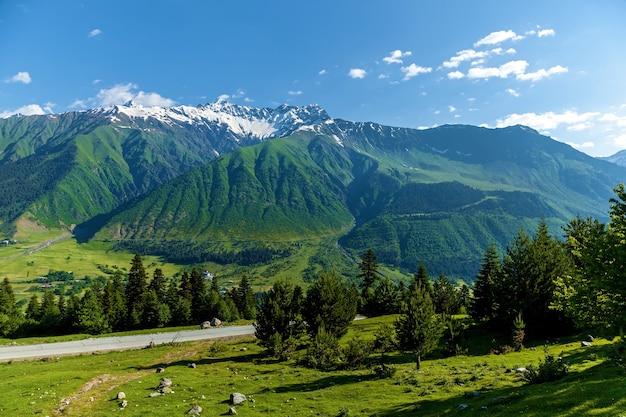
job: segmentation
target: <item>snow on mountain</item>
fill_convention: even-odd
[[[145,107],[132,102],[96,110],[106,115],[114,123],[121,127],[134,127],[154,120],[170,126],[180,125],[215,127],[225,128],[237,137],[246,137],[259,140],[286,136],[300,130],[310,130],[317,131],[325,124],[334,123],[325,111],[316,105],[298,107],[282,105],[274,109],[268,108],[254,108],[234,104],[222,100],[195,107],[189,106],[180,106],[168,108],[160,107]]]

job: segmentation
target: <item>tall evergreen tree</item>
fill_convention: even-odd
[[[153,277],[148,286],[148,291],[152,291],[156,294],[158,299],[161,303],[165,303],[166,296],[167,292],[167,284],[166,279],[161,268],[156,268],[153,273]]]
[[[189,276],[189,280],[191,291],[191,308],[192,316],[197,322],[201,322],[210,318],[207,304],[207,296],[205,283],[202,274],[195,268],[193,268]]]
[[[303,312],[310,336],[315,337],[320,326],[324,325],[325,330],[338,339],[347,332],[347,328],[354,318],[356,314],[358,299],[358,290],[354,287],[347,287],[341,280],[338,274],[334,272],[321,272],[317,280],[313,282],[306,295],[306,307]]]
[[[167,293],[166,302],[169,308],[171,317],[170,320],[171,324],[176,325],[183,325],[191,323],[191,305],[190,301],[183,297],[180,293],[173,279],[169,284]]]
[[[0,285],[0,336],[6,337],[15,332],[23,322],[24,316],[17,305],[13,289],[8,278],[5,277],[3,281]]]
[[[401,314],[395,324],[398,343],[400,348],[404,350],[413,352],[415,356],[417,370],[421,369],[421,356],[435,349],[442,334],[442,327],[436,315],[430,296],[424,286],[413,283],[409,290],[406,303]]]
[[[141,323],[141,318],[145,302],[147,287],[147,275],[141,259],[140,255],[136,254],[132,261],[128,276],[128,281],[125,292],[128,326],[131,328],[137,328]]]
[[[234,288],[236,296],[232,298],[237,306],[240,316],[246,320],[250,320],[256,318],[257,309],[255,295],[246,275],[242,275],[240,283],[238,287]]]
[[[44,293],[41,306],[41,312],[40,327],[46,334],[55,334],[61,325],[61,313],[54,295],[54,293],[51,289],[47,289]]]
[[[25,312],[26,319],[30,320],[37,323],[40,321],[42,315],[41,306],[38,295],[37,294],[33,294],[30,299]]]
[[[448,316],[456,312],[459,302],[459,296],[458,291],[456,288],[442,272],[438,278],[433,284],[433,299],[432,299],[435,310],[435,312],[441,315],[442,320]]]
[[[373,295],[373,288],[379,277],[377,257],[371,248],[363,256],[362,260],[359,264],[360,273],[356,276],[361,280],[361,297],[364,306],[367,306]]]
[[[88,288],[80,300],[76,314],[76,322],[73,324],[78,331],[90,334],[99,334],[109,332],[110,328],[102,309],[100,302],[91,288]]]
[[[412,285],[417,285],[422,287],[428,294],[431,299],[433,294],[432,284],[428,273],[427,268],[424,262],[420,261],[417,271],[413,276]]]
[[[124,329],[127,316],[126,304],[122,273],[117,269],[112,279],[108,279],[103,289],[102,302],[103,311],[108,322],[113,330],[119,331]]]
[[[499,308],[500,301],[497,294],[496,283],[502,279],[502,267],[495,243],[492,241],[487,248],[483,256],[480,268],[474,284],[473,299],[470,309],[470,314],[473,319],[477,321],[490,321],[495,319]]]
[[[368,312],[371,316],[376,316],[400,313],[403,299],[403,295],[399,287],[392,282],[388,277],[383,277],[378,283],[374,289],[372,298]]]
[[[290,338],[298,338],[304,330],[302,324],[302,292],[300,287],[294,287],[289,283],[279,279],[274,282],[272,287],[265,295],[256,318],[255,329],[255,334],[260,344],[268,349],[274,355],[278,355],[282,354],[286,346],[287,342]]]

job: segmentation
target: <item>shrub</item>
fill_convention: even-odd
[[[545,352],[545,359],[538,364],[540,365],[536,368],[532,365],[527,366],[527,370],[524,374],[524,379],[531,384],[536,384],[558,380],[566,376],[569,371],[567,365],[563,362],[561,358],[555,358],[554,355],[548,353],[546,347]]]
[[[337,364],[341,357],[341,350],[338,344],[337,338],[332,334],[326,331],[323,324],[318,330],[307,351],[304,360],[304,364],[309,367],[324,370],[330,370],[336,368]]]
[[[361,368],[367,364],[369,356],[370,350],[370,346],[359,338],[356,337],[348,341],[348,345],[343,351],[345,360],[345,364],[347,368],[352,369],[357,369]]]

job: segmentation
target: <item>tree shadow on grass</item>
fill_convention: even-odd
[[[341,386],[360,383],[369,381],[379,378],[371,373],[366,373],[367,371],[361,373],[357,374],[356,373],[340,375],[330,375],[308,382],[289,384],[270,388],[266,387],[255,393],[258,394],[265,394],[269,392],[278,393],[292,393],[297,392],[302,393],[320,390],[335,386]]]
[[[533,385],[527,384],[522,386],[480,391],[479,395],[470,397],[456,396],[440,400],[429,399],[428,394],[422,397],[407,394],[408,402],[391,407],[376,414],[382,416],[397,416],[402,417],[417,416],[443,416],[460,414],[466,416],[502,416],[521,415],[533,417],[548,416],[571,417],[606,415],[607,416],[621,416],[626,406],[626,388],[624,384],[625,370],[609,361],[604,361],[582,371],[571,373],[563,379],[553,382]]]

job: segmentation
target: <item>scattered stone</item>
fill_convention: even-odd
[[[200,328],[201,329],[209,329],[211,326],[211,322],[209,321],[205,321],[201,323]]]
[[[595,338],[591,335],[587,335],[585,339],[586,341],[592,343],[590,342],[594,342]]]
[[[246,347],[242,347],[241,349],[240,347],[240,351],[247,351],[247,348]]]
[[[169,387],[165,387],[160,389],[160,393],[165,394],[172,394],[175,392]]]
[[[485,405],[483,405],[479,408],[482,410],[483,410],[483,411],[488,409],[489,408]]]
[[[246,401],[246,397],[244,394],[238,393],[232,393],[230,396],[230,404],[234,406],[240,405],[241,404]]]
[[[516,369],[516,374],[522,374],[526,372],[527,370],[527,369],[523,367],[520,367]]]
[[[228,413],[228,415],[236,415],[237,413],[236,409],[234,407],[230,407]]]
[[[115,397],[119,400],[125,399],[126,398],[126,394],[123,392],[118,392],[117,397]]]
[[[220,319],[216,318],[212,318],[210,323],[212,327],[218,327],[222,325],[222,321]]]
[[[122,409],[126,407],[127,407],[128,403],[128,401],[127,400],[123,400],[120,404],[120,406]]]
[[[467,398],[472,398],[477,397],[481,394],[480,393],[479,391],[467,391],[469,392],[465,392],[464,397]]]
[[[163,367],[159,367],[156,369],[156,373],[161,373],[165,372],[165,368]]]
[[[149,394],[149,397],[156,397],[162,395],[162,393],[158,391],[154,392],[153,392]]]
[[[92,396],[90,396],[88,401],[91,402],[95,401],[94,400],[94,397]]]
[[[581,343],[581,347],[591,347],[592,345],[592,343],[587,341],[582,341]]]
[[[469,405],[463,403],[456,407],[456,410],[459,411],[465,410],[469,408]]]
[[[188,411],[188,414],[197,415],[201,414],[202,412],[203,411],[201,406],[197,405],[193,407]]]
[[[196,367],[196,363],[191,363],[187,366],[190,368],[195,369]]]
[[[535,348],[534,346],[529,349],[532,351],[536,351],[536,346]]]
[[[172,383],[171,379],[167,378],[162,378],[158,387],[159,389],[168,388],[172,385]]]

